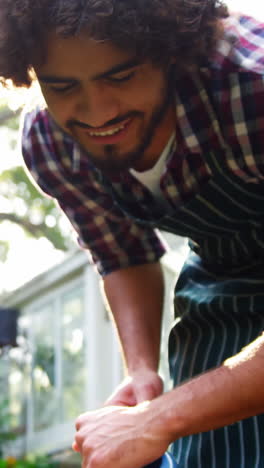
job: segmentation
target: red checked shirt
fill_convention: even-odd
[[[246,16],[232,15],[224,21],[225,33],[214,56],[197,74],[175,79],[175,95],[171,97],[175,102],[177,120],[176,133],[176,144],[168,158],[160,181],[160,185],[170,214],[176,213],[178,207],[189,201],[211,177],[211,170],[204,155],[209,152],[221,155],[223,168],[249,183],[260,183],[264,176],[264,25]],[[46,109],[37,109],[25,115],[22,143],[22,151],[26,165],[39,186],[45,193],[55,198],[78,232],[80,245],[89,250],[99,272],[103,275],[123,267],[157,261],[163,255],[165,248],[156,229],[159,225],[157,221],[163,214],[164,207],[153,196],[129,171],[124,171],[117,176],[106,177],[92,165],[86,154],[71,137],[62,131],[52,119]]]

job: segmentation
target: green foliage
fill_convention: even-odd
[[[6,127],[7,125],[9,129],[14,131],[18,131],[19,129],[19,113],[14,113],[14,115],[11,115],[9,119],[8,117],[6,121]],[[14,141],[16,143],[17,143],[15,139]]]
[[[61,225],[62,214],[52,199],[42,196],[35,186],[31,181],[22,166],[18,166],[4,171],[0,174],[0,206],[3,207],[0,211],[0,222],[8,221],[21,227],[28,236],[38,239],[44,237],[49,240],[55,248],[67,252],[73,243],[68,233],[63,232]],[[17,145],[17,140],[19,124],[19,116],[21,112],[21,107],[14,112],[10,109],[7,95],[3,95],[0,99],[0,126],[9,128],[8,143],[11,149]],[[0,242],[0,261],[5,261],[7,257],[9,243],[2,240]],[[14,91],[10,90],[10,96],[13,96]]]
[[[6,459],[0,458],[0,468],[55,468],[58,464],[52,461],[49,457],[39,455],[35,456],[28,457],[21,459],[16,459],[12,457],[7,457]],[[13,432],[9,431],[7,427],[10,427],[11,416],[9,410],[9,403],[8,399],[3,399],[5,400],[0,401],[0,457],[3,457],[3,449],[7,442],[14,440],[18,436]]]
[[[27,235],[35,238],[46,237],[53,245],[57,249],[65,251],[69,249],[71,242],[68,235],[62,232],[60,225],[61,213],[52,199],[41,195],[34,184],[30,180],[27,175],[22,166],[17,166],[4,171],[0,175],[0,196],[8,207],[4,212],[0,213],[0,223],[4,221],[9,221],[22,227]],[[0,245],[0,255],[2,249],[2,259],[6,257],[7,245]]]
[[[1,98],[0,99],[0,125],[8,127],[11,130],[15,130],[16,132],[19,128],[19,117],[21,112],[21,108],[19,108],[15,111],[12,111],[9,107],[7,98],[3,97]]]
[[[0,262],[4,262],[6,261],[9,248],[9,243],[6,241],[4,241],[0,240]]]
[[[8,399],[3,399],[0,403],[0,456],[1,456],[4,446],[5,443],[9,441],[14,440],[16,437],[14,433],[8,430],[10,426],[11,416],[9,410],[9,403]],[[1,468],[1,464],[0,467]]]
[[[30,458],[17,459],[10,457],[6,459],[0,459],[0,468],[54,468],[58,466],[58,463],[53,461],[48,457],[40,456],[34,458],[30,457]]]
[[[55,355],[54,348],[50,346],[51,347],[47,347],[47,346],[42,344],[38,344],[34,357],[35,365],[42,369],[47,375],[51,386],[54,386],[54,367]]]

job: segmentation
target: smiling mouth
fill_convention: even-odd
[[[86,129],[86,133],[91,136],[100,137],[110,136],[114,135],[118,133],[125,128],[130,121],[132,119],[127,119],[127,120],[115,127],[108,130],[101,130],[103,131],[95,130],[91,131]]]
[[[115,135],[113,134],[117,133],[125,127],[125,124],[114,129],[102,132],[87,132],[92,136],[104,136]]]

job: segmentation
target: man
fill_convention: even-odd
[[[213,0],[126,0],[52,0],[0,0],[0,75],[16,84],[29,86],[35,73],[47,105],[26,115],[23,133],[23,154],[27,165],[42,190],[56,199],[79,233],[81,246],[89,249],[101,275],[122,343],[128,376],[103,408],[80,416],[76,424],[77,431],[73,448],[82,454],[84,468],[102,467],[139,468],[161,456],[172,441],[174,455],[180,467],[264,467],[263,439],[264,379],[264,308],[263,269],[264,259],[263,214],[264,140],[263,27],[251,18],[228,14],[224,7]],[[163,282],[159,260],[165,251],[155,227],[190,238],[191,253],[178,280],[175,293],[175,310],[178,317],[172,329],[169,343],[170,365],[176,388],[162,395],[162,382],[157,373],[159,354]]]

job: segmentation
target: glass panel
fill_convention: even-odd
[[[54,312],[52,304],[49,304],[34,313],[32,323],[32,330],[34,346],[33,367],[33,373],[32,377],[33,383],[33,402],[34,424],[34,430],[38,431],[48,427],[56,423],[59,418],[59,396],[56,391],[55,372],[55,343],[56,321],[54,324]]]
[[[16,433],[25,433],[26,415],[26,396],[27,376],[25,367],[23,361],[24,357],[19,349],[12,353],[12,359],[10,359],[9,377],[8,380],[9,386],[10,408],[10,423],[12,428],[16,429]]]
[[[66,421],[76,418],[84,409],[85,374],[85,363],[84,348],[83,344],[84,340],[83,328],[84,318],[84,308],[83,289],[79,287],[64,295],[62,303],[62,349],[63,371],[63,419]]]
[[[28,343],[28,335],[27,335],[29,326],[31,326],[30,321],[27,317],[19,317],[18,322],[18,332],[17,341],[18,347],[11,348],[8,355],[8,370],[9,404],[10,426],[17,434],[21,434],[25,432],[26,428],[26,410],[27,394],[29,386],[29,379],[30,373],[29,373],[31,358]]]

